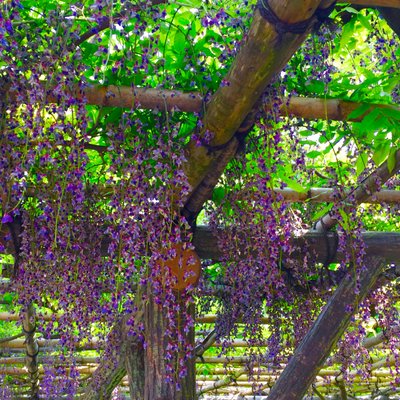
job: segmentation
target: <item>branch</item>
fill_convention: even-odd
[[[228,144],[256,103],[267,86],[276,74],[280,72],[294,53],[300,46],[313,26],[312,22],[303,34],[284,33],[278,36],[276,28],[265,19],[257,9],[254,16],[246,41],[241,48],[230,70],[224,80],[228,85],[221,86],[213,96],[208,104],[203,120],[204,128],[198,133],[201,138],[207,133],[211,133],[213,137],[208,146],[219,148]],[[194,192],[209,172],[213,169],[219,152],[210,151],[210,147],[203,145],[199,146],[196,140],[192,140],[187,147],[186,152],[187,163],[183,167]],[[312,17],[320,2],[309,0],[306,8],[300,0],[292,1],[270,0],[269,5],[281,20],[290,23],[305,21]]]
[[[200,344],[196,346],[195,351],[196,358],[197,357],[202,357],[205,351],[206,351],[211,347],[213,346],[216,340],[217,336],[216,330],[215,329],[209,333],[207,336]]]
[[[127,372],[126,365],[126,357],[130,354],[132,349],[135,349],[138,354],[141,353],[143,358],[143,348],[137,337],[128,336],[126,323],[129,317],[125,315],[114,327],[108,336],[108,341],[109,345],[98,366],[93,374],[82,398],[85,400],[102,400],[109,399],[113,391],[118,385]],[[140,314],[135,317],[139,318]]]
[[[233,382],[235,382],[237,378],[246,373],[246,370],[247,369],[243,368],[239,370],[229,374],[224,378],[220,380],[216,381],[210,385],[203,387],[199,390],[197,392],[197,396],[200,396],[210,391],[215,390],[216,390],[223,387],[228,386]]]
[[[353,314],[354,314],[376,280],[384,265],[383,260],[378,257],[368,258],[368,266],[360,272],[357,280],[359,285],[359,295],[356,291],[356,280],[350,276],[342,280],[339,286],[313,325],[300,344],[269,394],[268,400],[297,400],[303,398],[307,390],[336,343],[347,327]]]
[[[360,204],[366,199],[373,195],[382,185],[400,170],[400,148],[395,154],[395,163],[391,171],[389,171],[388,162],[385,162],[360,183],[356,189],[350,192],[340,200],[344,202],[351,197],[356,204]],[[323,231],[332,228],[338,221],[328,213],[319,220],[315,226],[315,230]]]

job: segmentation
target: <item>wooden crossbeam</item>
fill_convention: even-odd
[[[388,161],[386,161],[374,171],[357,186],[357,188],[347,194],[341,201],[344,201],[348,198],[352,198],[350,204],[359,204],[361,203],[379,190],[381,186],[400,170],[400,149],[398,149],[394,156],[394,165],[389,169]],[[337,222],[334,216],[327,212],[318,222],[315,227],[315,230],[324,231],[331,228],[336,225]]]
[[[131,109],[149,109],[163,111],[179,111],[193,113],[203,112],[205,107],[202,96],[197,92],[184,92],[177,90],[170,90],[123,86],[105,86],[97,85],[87,87],[83,92],[78,89],[72,90],[70,94],[77,99],[84,99],[90,105],[96,105],[102,107],[113,107]],[[280,112],[285,115],[307,119],[320,119],[344,121],[361,121],[367,114],[376,109],[400,110],[398,106],[389,104],[369,103],[363,103],[339,99],[307,98],[294,96],[289,98],[285,97],[281,98]],[[60,100],[54,95],[50,88],[46,99],[48,103],[56,103]],[[364,113],[356,117],[350,117],[353,111],[361,107],[365,109]],[[15,93],[7,91],[8,101],[13,102],[17,101]],[[273,105],[266,103],[264,107],[267,112]]]
[[[269,393],[268,400],[297,400],[303,398],[318,372],[348,325],[352,316],[371,288],[385,264],[380,257],[372,257],[367,259],[367,267],[360,271],[356,282],[355,277],[350,275],[343,280],[297,349],[277,381]],[[357,283],[359,283],[359,292],[355,291]]]

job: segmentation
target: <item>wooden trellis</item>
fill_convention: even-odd
[[[220,149],[210,153],[206,147],[190,142],[186,150],[187,162],[185,170],[193,189],[182,211],[189,221],[194,220],[212,191],[226,165],[235,154],[238,147],[237,133],[248,130],[254,124],[254,108],[265,87],[284,66],[306,37],[313,25],[313,20],[303,34],[288,33],[278,34],[274,26],[256,9],[247,40],[241,49],[227,77],[230,85],[219,88],[205,108],[203,134],[207,129],[215,133],[211,145]],[[356,295],[354,289],[355,282],[350,279],[343,280],[325,309],[291,359],[282,369],[279,380],[276,373],[264,373],[269,380],[265,385],[269,400],[302,398],[315,377],[334,376],[340,392],[340,378],[335,370],[321,369],[332,348],[345,329],[352,314],[346,311],[347,306],[361,300],[380,277],[386,263],[400,261],[400,233],[364,233],[369,266],[360,278],[360,293]],[[170,396],[170,390],[162,380],[149,391],[149,377],[143,376],[143,362],[163,364],[162,353],[144,352],[136,342],[127,338],[124,320],[110,333],[120,338],[121,347],[114,350],[118,353],[117,361],[109,365],[104,359],[99,362],[96,358],[79,357],[75,360],[81,363],[81,374],[97,375],[108,396],[128,372],[129,379],[123,383],[131,387],[131,398],[157,398],[151,396]],[[204,106],[201,97],[196,94],[163,91],[152,89],[117,87],[91,87],[83,93],[74,92],[77,97],[85,96],[90,104],[104,106],[198,112]],[[27,374],[30,391],[27,397],[34,398],[38,397],[41,356],[39,350],[47,345],[34,337],[36,321],[32,304],[24,311],[23,326],[25,338],[23,343],[16,338],[0,346],[18,349],[25,347],[27,358],[0,359],[0,363],[9,365],[25,363],[25,369],[4,366],[0,372],[12,376]],[[292,98],[282,99],[281,112],[285,115],[310,119],[317,118],[337,120],[352,120],[351,114],[361,104],[335,100]],[[378,191],[381,185],[400,170],[400,149],[395,155],[395,166],[389,171],[386,163],[381,166],[350,193],[358,204],[365,201],[378,202],[400,202],[399,191]],[[270,6],[283,22],[293,23],[310,19],[318,9],[326,9],[334,3],[329,0],[285,1],[269,0]],[[297,239],[299,248],[306,241],[310,247],[314,246],[317,262],[325,258],[323,242],[333,235],[321,232],[334,226],[336,221],[327,213],[312,230]],[[220,254],[215,240],[210,240],[211,232],[205,228],[198,228],[194,238],[194,243],[200,257],[218,259]],[[306,193],[299,193],[287,190],[279,191],[288,201],[332,201],[332,189],[313,189]],[[230,377],[206,383],[199,389],[200,394],[210,383],[216,390],[238,380],[247,372],[245,368],[236,368]],[[192,362],[183,393],[173,392],[174,400],[195,398],[194,387],[194,366]],[[400,8],[399,0],[352,0],[353,4]],[[148,311],[158,326],[154,327],[154,348],[159,348],[163,342],[157,336],[164,320],[151,306]],[[98,393],[90,384],[80,398],[89,399],[98,398]],[[379,345],[385,338],[381,336],[370,340],[373,345]],[[385,105],[374,104],[366,112],[376,108],[395,108]],[[373,366],[377,370],[385,365],[383,360],[378,360]],[[15,101],[14,93],[6,91],[7,101]],[[134,389],[133,383],[141,380],[144,387]],[[15,316],[0,314],[0,318],[15,320]],[[87,148],[103,151],[100,147],[87,144]],[[203,345],[203,349],[215,344],[212,340]],[[105,20],[101,29],[105,29],[110,22]],[[316,385],[321,391],[322,381],[318,380]],[[204,362],[213,363],[212,359],[204,357]],[[48,102],[57,101],[50,94]],[[206,319],[197,322],[212,322],[212,318]],[[239,365],[247,360],[236,360]],[[384,370],[380,377],[386,377]],[[153,1],[154,5],[163,1]],[[345,198],[335,200],[344,202]],[[366,348],[371,344],[364,343]]]

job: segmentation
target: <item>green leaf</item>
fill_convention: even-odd
[[[339,209],[339,212],[342,218],[342,220],[341,224],[346,231],[349,231],[350,229],[350,220],[349,216],[343,209]]]
[[[175,52],[180,53],[184,52],[186,44],[186,40],[185,36],[181,31],[177,31],[174,38],[174,43],[173,47]]]
[[[358,15],[359,20],[364,27],[369,30],[373,29],[372,28],[372,27],[367,17],[366,17],[360,13]]]
[[[348,7],[345,7],[343,11],[345,11],[349,13],[357,14],[360,12],[354,8],[350,6],[346,6]]]
[[[333,206],[333,203],[330,203],[325,207],[314,214],[312,219],[315,221],[319,220],[321,218],[331,210]]]
[[[216,187],[213,191],[212,196],[212,200],[215,204],[220,205],[225,196],[225,188],[221,187]]]
[[[382,114],[386,115],[385,116],[393,118],[397,120],[400,120],[400,110],[395,108],[389,108],[389,107],[381,110]]]
[[[283,177],[282,180],[286,183],[289,188],[296,191],[296,192],[303,193],[307,192],[307,190],[309,189],[305,188],[296,181],[292,179],[285,177]]]
[[[15,296],[13,293],[6,292],[3,296],[3,301],[8,304],[12,304],[13,300]]]
[[[390,143],[386,142],[378,145],[372,157],[373,160],[377,166],[381,165],[387,158],[390,151]]]
[[[362,104],[362,105],[350,113],[347,119],[349,120],[354,119],[356,119],[361,116],[369,110],[371,106],[368,104]]]
[[[356,173],[358,177],[363,171],[365,169],[368,162],[368,157],[366,153],[363,153],[359,155],[356,161]]]
[[[396,165],[396,157],[397,149],[393,147],[390,150],[387,162],[389,173],[393,173],[392,172]]]
[[[316,158],[321,155],[321,152],[316,150],[312,150],[314,151],[311,151],[307,153],[307,157],[311,158],[313,158],[311,159]]]

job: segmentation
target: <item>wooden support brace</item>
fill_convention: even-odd
[[[36,323],[35,312],[33,304],[30,302],[23,314],[23,321],[22,325],[25,336],[26,358],[25,364],[29,374],[31,397],[32,400],[39,399],[39,373],[38,362],[37,358],[39,351],[39,347],[37,341],[35,337],[36,327]]]
[[[351,272],[341,283],[297,349],[283,372],[269,394],[268,400],[297,400],[303,398],[318,372],[348,325],[352,316],[357,310],[359,305],[365,297],[381,272],[385,264],[384,260],[378,257],[367,258],[367,267],[360,271],[357,281]]]

